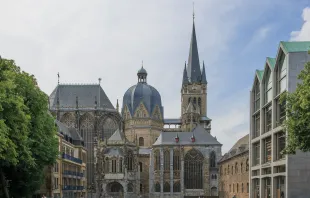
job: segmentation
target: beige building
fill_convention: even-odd
[[[57,121],[56,120],[56,124],[58,129],[57,137],[59,142],[59,152],[60,154],[56,160],[56,163],[52,166],[45,168],[45,181],[40,190],[36,194],[35,198],[41,198],[43,194],[47,197],[59,198],[66,197],[86,197],[87,180],[86,179],[86,166],[87,152],[84,146],[84,142],[75,129],[69,129],[63,124]]]
[[[237,141],[233,147],[222,157],[218,163],[220,171],[219,178],[219,198],[232,198],[235,194],[237,198],[249,198],[249,135],[246,135]],[[210,177],[217,177],[214,175]]]

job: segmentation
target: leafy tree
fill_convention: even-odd
[[[16,66],[13,60],[8,60],[0,58],[0,185],[6,197],[10,196],[17,197],[31,197],[34,192],[39,189],[44,177],[44,168],[54,163],[58,154],[58,141],[56,137],[56,130],[53,118],[48,111],[48,104],[47,95],[39,89],[36,83],[36,79]],[[10,181],[9,188],[6,188],[5,179]]]
[[[284,123],[284,127],[288,130],[287,144],[284,153],[289,154],[294,154],[298,150],[305,152],[310,151],[310,61],[305,66],[305,67],[298,76],[298,79],[302,81],[298,84],[295,92],[285,94],[281,99],[282,101],[286,101],[286,107],[287,119]]]

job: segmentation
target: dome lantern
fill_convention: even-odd
[[[146,83],[147,73],[147,72],[143,67],[143,63],[142,61],[142,66],[140,70],[139,70],[137,74],[138,78],[138,82],[141,83]]]

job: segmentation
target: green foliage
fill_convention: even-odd
[[[58,141],[56,137],[56,130],[53,118],[48,112],[48,104],[47,95],[37,87],[35,78],[27,73],[22,71],[15,65],[14,61],[3,59],[0,62],[0,169],[5,175],[8,180],[11,180],[10,185],[10,196],[17,197],[29,197],[41,186],[45,167],[54,163],[58,154]]]
[[[288,132],[287,143],[284,153],[289,154],[294,154],[298,150],[305,152],[310,151],[310,61],[305,66],[304,71],[303,69],[297,78],[302,81],[298,84],[295,92],[285,94],[281,99],[286,101],[286,107],[287,119],[284,124],[284,125]]]

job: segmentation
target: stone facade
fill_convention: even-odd
[[[235,194],[237,198],[249,198],[249,153],[248,146],[249,136],[247,135],[240,139],[233,147],[228,153],[226,153],[218,163],[219,167],[219,198],[232,198]],[[214,178],[216,176],[212,175],[210,176]]]

